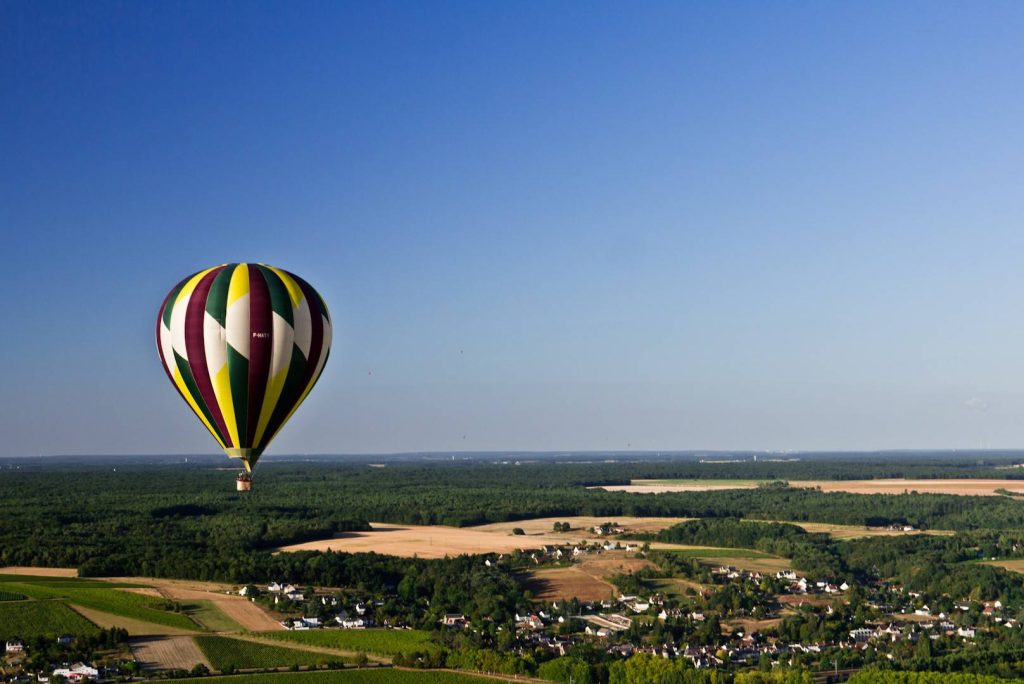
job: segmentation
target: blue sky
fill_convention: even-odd
[[[212,440],[165,380],[152,339],[156,309],[169,288],[188,272],[226,261],[265,261],[302,275],[325,295],[336,325],[335,349],[319,385],[267,453],[326,453],[467,449],[830,449],[1024,447],[1024,192],[1023,6],[1018,3],[589,3],[368,2],[364,3],[4,3],[0,5],[0,208],[8,283],[0,347],[7,369],[0,390],[0,454],[213,452]]]

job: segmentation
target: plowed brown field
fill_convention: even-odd
[[[191,670],[196,664],[203,664],[212,669],[211,665],[197,646],[191,637],[183,636],[131,640],[130,646],[133,654],[142,667],[148,671],[175,669]]]

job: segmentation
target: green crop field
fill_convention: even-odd
[[[201,680],[205,684],[392,684],[418,684],[422,683],[439,684],[493,684],[495,679],[444,671],[417,671],[383,668],[379,669],[355,669],[293,673],[273,673],[233,676],[206,677]],[[183,680],[167,680],[171,682],[194,683],[194,678]]]
[[[33,599],[62,599],[69,603],[112,614],[167,626],[191,630],[200,630],[197,624],[184,615],[165,610],[166,600],[119,590],[119,585],[89,580],[65,579],[56,582],[53,578],[46,578],[39,581],[32,581],[28,578],[19,578],[17,582],[5,581],[11,576],[0,576],[0,591],[23,594]]]
[[[272,632],[264,632],[261,636],[313,646],[324,647],[386,655],[408,654],[423,649],[430,644],[430,634],[422,630],[396,630],[390,629],[338,630],[323,630]]]
[[[193,600],[183,607],[188,613],[189,617],[210,631],[219,632],[242,632],[244,628],[218,608],[211,600]]]
[[[58,601],[22,601],[0,603],[0,640],[12,638],[32,638],[38,636],[54,636],[65,633],[77,635],[99,633],[97,627],[63,603]]]
[[[222,670],[232,667],[240,669],[289,667],[295,665],[316,666],[332,661],[346,661],[344,657],[286,647],[278,647],[265,644],[227,637],[217,636],[196,636],[194,641],[216,670]]]
[[[139,587],[144,585],[125,583],[117,583],[85,578],[71,577],[57,577],[28,575],[8,574],[0,573],[0,583],[9,583],[13,582],[52,587],[62,586],[70,586],[80,588],[98,588]]]
[[[27,598],[25,595],[7,591],[0,591],[0,602],[9,601],[16,601],[23,600]]]

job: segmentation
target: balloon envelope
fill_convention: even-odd
[[[329,311],[319,294],[304,279],[266,264],[239,264],[218,265],[186,277],[167,294],[157,320],[157,347],[169,379],[229,457],[240,458],[249,473],[269,443],[314,386],[326,363],[332,338]]]

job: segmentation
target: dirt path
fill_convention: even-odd
[[[126,629],[131,636],[182,635],[198,634],[199,632],[161,625],[139,620],[116,615],[76,605],[69,606],[87,619],[102,628],[107,629],[114,627]]]
[[[144,670],[149,671],[172,669],[179,669],[190,670],[196,665],[200,663],[212,669],[211,665],[191,637],[183,636],[161,637],[143,639],[133,639],[129,644],[133,654]]]

